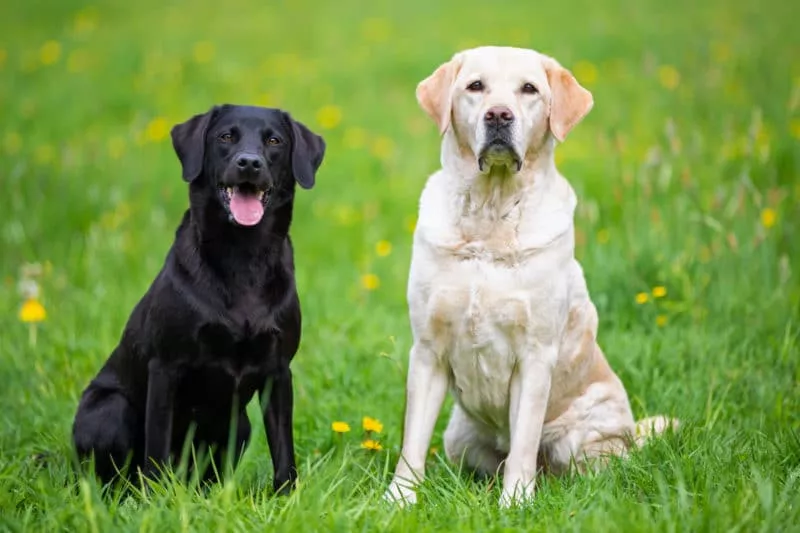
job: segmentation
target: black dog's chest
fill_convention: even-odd
[[[276,348],[280,338],[280,332],[264,313],[258,314],[253,313],[248,315],[243,314],[222,316],[219,322],[205,324],[199,328],[197,338],[199,350],[198,366],[215,368],[235,378],[252,373],[267,373],[276,370],[278,356]]]
[[[272,339],[259,338],[231,342],[223,345],[215,344],[211,354],[206,350],[207,356],[202,358],[201,366],[219,377],[227,376],[233,379],[237,383],[251,375],[264,376],[277,370],[277,357],[273,355],[274,350]],[[218,354],[215,358],[213,354]]]
[[[252,324],[243,323],[237,328],[232,328],[230,323],[213,323],[202,326],[198,331],[197,340],[199,350],[192,363],[184,370],[180,395],[189,405],[200,406],[205,405],[209,402],[225,404],[235,394],[243,402],[247,402],[258,389],[264,386],[266,380],[280,369],[280,360],[277,348],[280,337],[276,329],[255,330]]]

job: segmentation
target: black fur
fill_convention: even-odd
[[[290,364],[301,339],[301,312],[294,279],[293,251],[289,235],[296,182],[310,189],[325,153],[325,141],[279,109],[223,105],[172,128],[172,140],[190,190],[190,207],[185,213],[163,267],[144,297],[135,306],[116,349],[82,395],[73,426],[73,442],[81,460],[94,456],[96,473],[107,484],[129,460],[128,475],[140,469],[151,478],[164,466],[178,459],[187,442],[210,454],[219,469],[227,459],[235,464],[249,439],[251,427],[244,408],[256,392],[260,393],[266,434],[274,468],[273,484],[276,491],[290,491],[297,476],[292,431],[293,392]],[[263,218],[253,226],[239,226],[231,216],[228,186],[250,193],[265,191]],[[214,469],[204,469],[202,479],[214,480]],[[227,455],[230,437],[235,448]]]

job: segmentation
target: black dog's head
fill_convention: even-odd
[[[324,140],[282,110],[248,106],[222,105],[173,127],[171,134],[174,148],[181,162],[183,179],[197,185],[216,198],[232,223],[242,226],[255,226],[263,219],[265,208],[279,203],[279,199],[290,199],[294,190],[294,181],[307,190],[315,184],[315,174],[323,160],[325,149]]]

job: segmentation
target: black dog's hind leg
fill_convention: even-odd
[[[297,475],[294,450],[293,435],[293,395],[291,370],[287,367],[279,373],[271,380],[272,384],[261,391],[261,402],[267,439],[274,470],[273,487],[276,492],[286,494],[293,489]],[[269,389],[269,398],[262,397]]]
[[[135,472],[141,461],[141,445],[142,441],[141,426],[138,414],[126,398],[114,389],[105,388],[94,381],[83,393],[73,425],[73,443],[79,459],[81,463],[94,457],[96,473],[104,484],[111,482],[119,472],[125,473],[123,468],[128,464],[128,473]]]

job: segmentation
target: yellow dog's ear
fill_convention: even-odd
[[[431,75],[419,83],[416,90],[416,96],[420,106],[436,122],[441,135],[447,130],[451,120],[453,85],[461,66],[461,56],[457,53],[451,60],[437,68]]]
[[[591,93],[580,85],[570,71],[561,66],[558,62],[549,57],[545,68],[546,70],[551,92],[550,121],[550,129],[554,136],[559,142],[563,142],[570,131],[576,125],[589,113],[593,106],[593,98]]]

